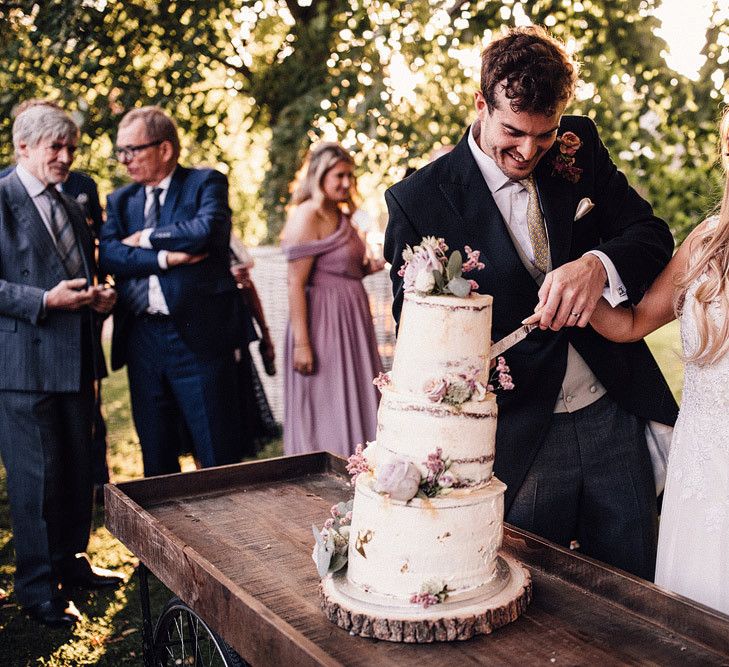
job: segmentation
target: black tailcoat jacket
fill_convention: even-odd
[[[526,269],[514,247],[507,226],[469,149],[467,133],[453,151],[411,175],[385,192],[389,218],[385,241],[385,257],[392,265],[394,316],[398,320],[403,300],[402,279],[397,275],[405,245],[417,245],[425,235],[444,238],[451,251],[467,245],[480,252],[485,269],[465,275],[479,283],[479,292],[493,296],[492,340],[496,341],[520,326],[521,320],[533,313],[538,300],[538,285]],[[495,474],[508,485],[504,510],[509,508],[547,432],[565,374],[568,343],[573,345],[616,402],[639,418],[673,425],[678,408],[656,362],[644,342],[618,344],[607,340],[590,328],[567,327],[558,332],[535,330],[506,354],[516,388],[498,395],[499,414],[496,443]],[[574,165],[583,170],[577,184],[553,171],[553,162],[560,149],[556,141],[533,171],[546,224],[553,268],[581,257],[587,250],[598,249],[610,257],[627,289],[628,302],[636,304],[672,256],[673,240],[667,225],[653,214],[652,208],[630,185],[611,160],[593,122],[583,117],[563,116],[558,134],[573,131],[582,141]],[[596,206],[586,215],[574,222],[578,202],[588,196]]]

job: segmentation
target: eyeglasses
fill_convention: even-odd
[[[121,146],[114,148],[114,153],[117,160],[121,162],[128,161],[134,158],[140,151],[150,147],[159,145],[165,140],[156,140],[148,143],[136,145]]]

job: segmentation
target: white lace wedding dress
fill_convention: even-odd
[[[729,614],[729,353],[715,363],[702,367],[692,363],[686,363],[683,396],[668,463],[667,479],[661,516],[655,584]],[[698,342],[697,327],[693,308],[695,303],[694,295],[700,279],[688,290],[680,319],[682,344],[685,354],[695,350]],[[728,315],[715,306],[710,307],[710,316],[719,322]]]

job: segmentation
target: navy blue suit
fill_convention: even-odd
[[[239,334],[239,317],[237,288],[229,270],[228,248],[231,226],[227,181],[221,173],[210,169],[189,169],[178,166],[175,170],[156,225],[150,237],[152,249],[127,246],[121,242],[124,238],[144,228],[145,187],[134,183],[116,191],[107,198],[107,221],[101,230],[100,263],[103,270],[114,275],[119,298],[114,314],[114,329],[112,343],[112,368],[128,367],[133,413],[142,448],[146,476],[179,471],[177,421],[181,413],[191,433],[197,457],[204,466],[232,463],[237,460],[235,439],[238,432],[237,389],[233,356]],[[131,307],[131,278],[149,277],[156,274],[169,311],[168,317],[135,314]],[[208,254],[202,262],[161,270],[158,261],[159,250],[180,251],[192,254]]]

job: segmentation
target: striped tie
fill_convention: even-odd
[[[534,257],[534,266],[539,269],[542,273],[547,273],[549,266],[549,247],[543,218],[539,204],[539,200],[533,176],[533,174],[520,182],[528,193],[527,222],[529,237],[532,245]]]
[[[56,247],[69,278],[75,278],[84,277],[83,262],[67,210],[55,185],[49,185],[45,191],[50,201],[51,212],[50,220]]]
[[[149,306],[149,277],[143,278],[134,278],[130,279],[125,298],[127,304],[136,315],[140,315],[145,313]],[[159,221],[160,211],[160,200],[161,188],[154,188],[151,193],[152,197],[152,201],[148,211],[145,215],[144,224],[145,229],[156,227]]]

